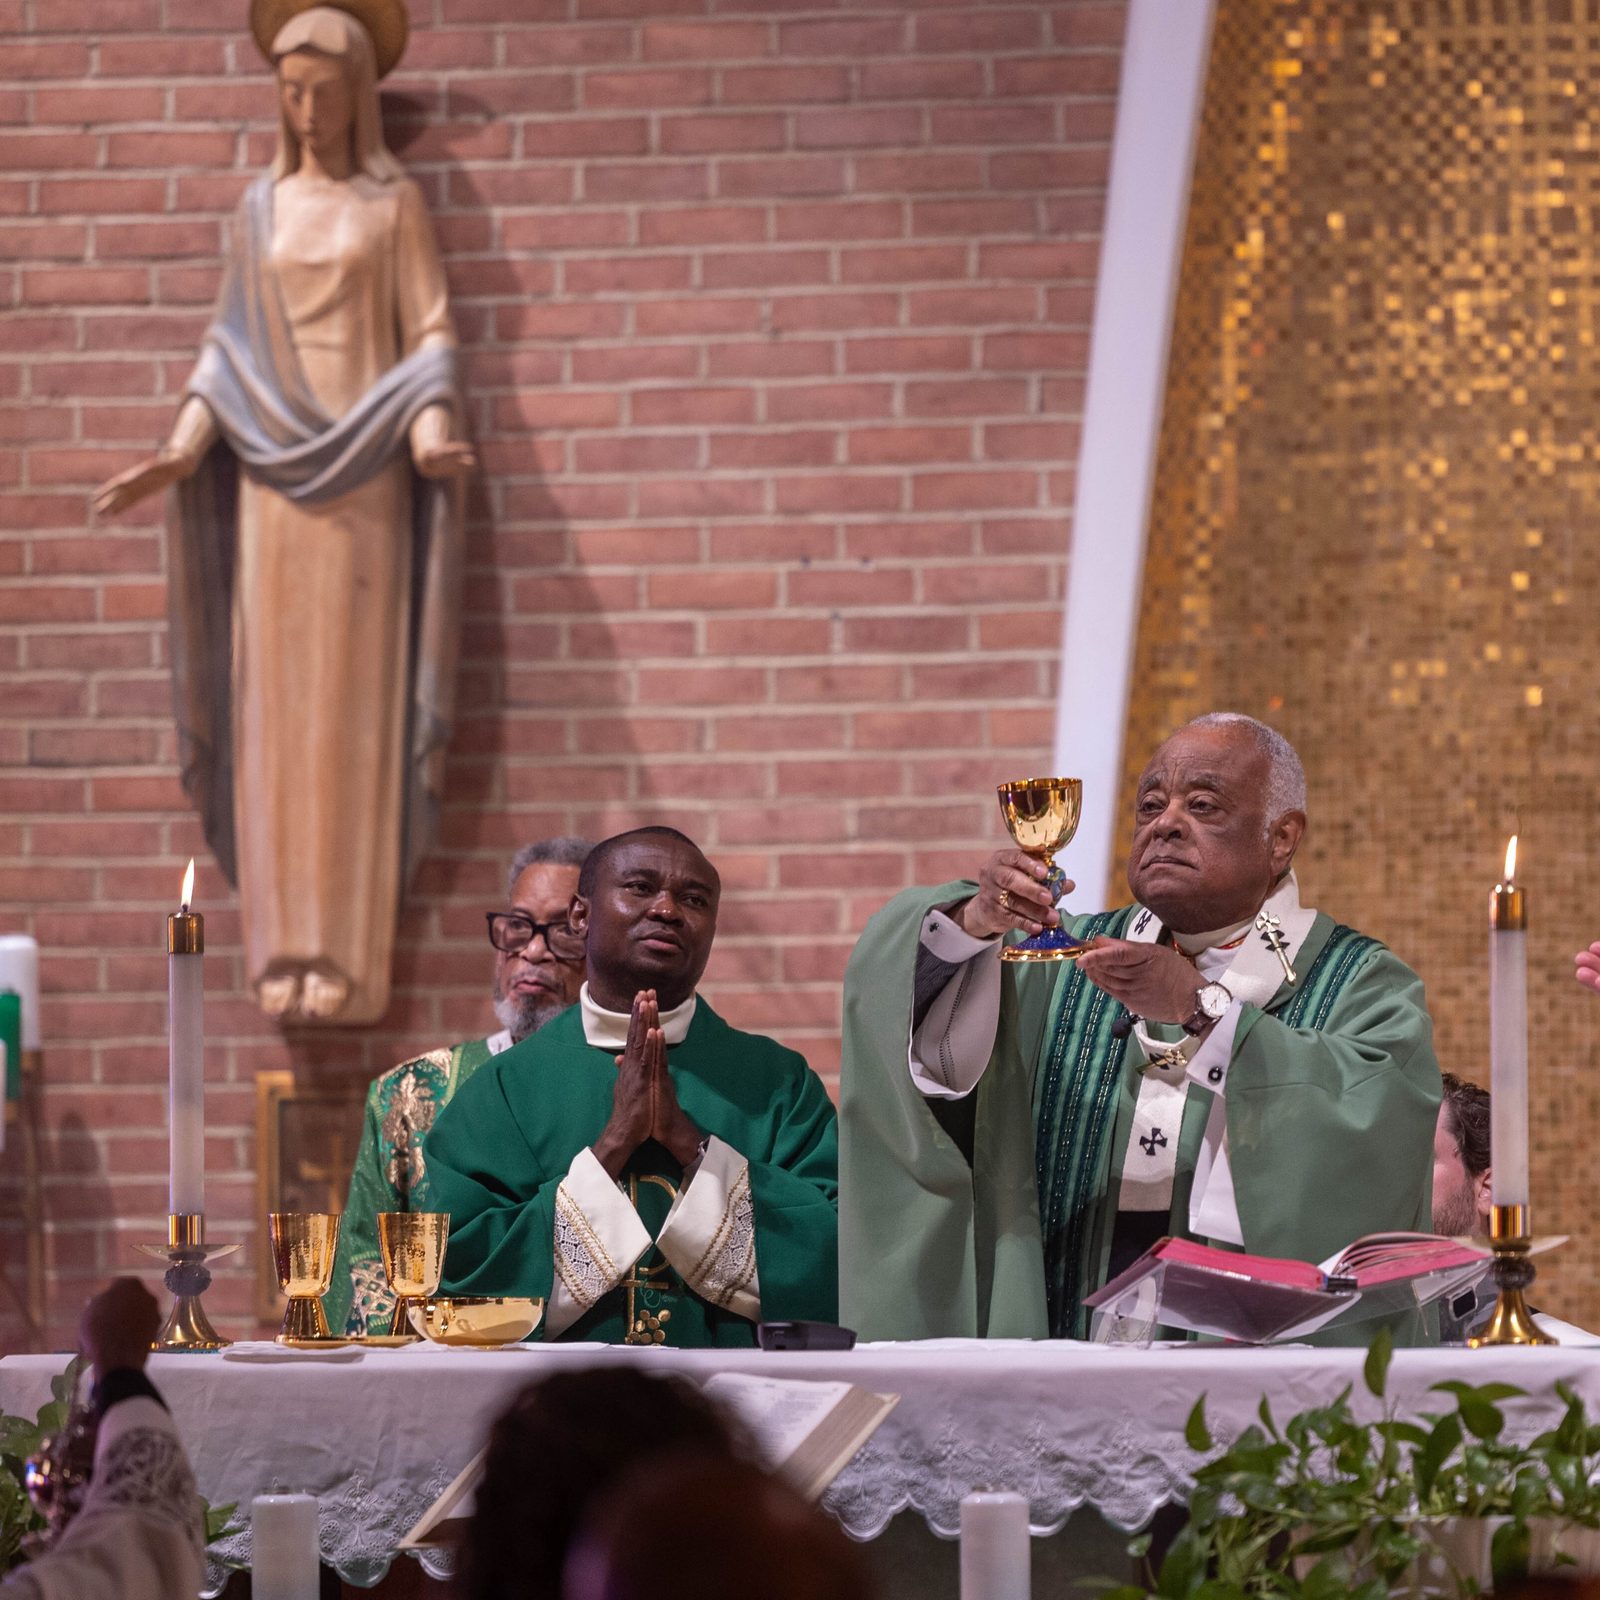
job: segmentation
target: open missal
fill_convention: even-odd
[[[1126,1270],[1084,1301],[1103,1315],[1244,1342],[1261,1343],[1300,1337],[1341,1322],[1351,1322],[1413,1309],[1473,1284],[1487,1269],[1493,1256],[1487,1246],[1472,1241],[1418,1233],[1380,1233],[1362,1237],[1322,1264],[1245,1254],[1172,1237],[1162,1239]]]
[[[703,1391],[737,1418],[761,1460],[808,1500],[816,1500],[894,1408],[900,1396],[875,1394],[848,1383],[785,1379],[723,1373],[706,1380]],[[453,1543],[472,1512],[476,1488],[484,1469],[485,1452],[477,1454],[401,1540],[398,1549],[420,1549]]]

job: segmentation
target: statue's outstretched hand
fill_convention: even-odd
[[[416,448],[413,456],[417,471],[424,477],[435,479],[464,477],[477,469],[478,457],[474,446],[464,441],[447,440]]]
[[[95,514],[102,516],[112,516],[190,476],[194,470],[194,464],[184,457],[163,452],[145,459],[108,480],[94,492],[92,503]]]
[[[1581,984],[1600,994],[1600,940],[1575,956],[1575,978]]]

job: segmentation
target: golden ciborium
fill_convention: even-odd
[[[274,1264],[280,1288],[289,1298],[278,1340],[287,1344],[333,1340],[320,1298],[329,1290],[341,1220],[335,1213],[269,1213],[269,1232]]]
[[[1054,861],[1055,853],[1072,839],[1078,827],[1082,802],[1082,781],[1074,778],[1046,777],[999,784],[997,794],[1005,823],[1017,847],[1049,868],[1045,886],[1055,901],[1065,891],[1066,878]],[[1004,945],[1001,959],[1016,962],[1072,959],[1088,947],[1086,941],[1075,939],[1061,927],[1045,927],[1041,932],[1019,943]]]
[[[449,1213],[419,1212],[379,1212],[377,1217],[380,1254],[388,1283],[397,1298],[388,1340],[414,1342],[421,1337],[412,1326],[410,1312],[414,1308],[420,1311],[439,1289],[450,1221]]]

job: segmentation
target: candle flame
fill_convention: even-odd
[[[1504,882],[1509,885],[1514,881],[1518,839],[1518,835],[1514,834],[1509,839],[1506,851],[1504,866]]]
[[[187,914],[193,896],[195,869],[195,863],[193,857],[189,861],[184,877],[181,895],[181,910]]]

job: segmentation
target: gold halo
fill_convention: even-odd
[[[272,65],[271,47],[280,30],[295,16],[321,5],[346,12],[362,24],[374,44],[377,77],[384,78],[401,60],[408,38],[408,19],[403,0],[251,0],[250,28],[261,53]]]

